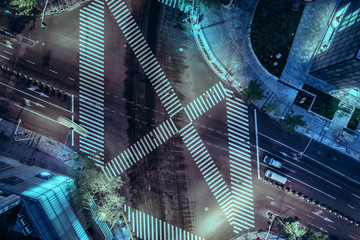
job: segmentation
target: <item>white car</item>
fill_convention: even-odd
[[[267,156],[264,157],[264,162],[269,164],[269,165],[280,169],[281,168],[283,167],[283,164],[280,162],[274,159]]]

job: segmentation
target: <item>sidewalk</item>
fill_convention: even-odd
[[[337,113],[332,121],[313,114],[293,104],[299,88],[305,83],[313,86],[325,92],[329,92],[333,88],[306,74],[311,63],[311,59],[317,43],[321,40],[327,28],[327,24],[336,5],[337,0],[319,0],[306,6],[300,23],[284,70],[280,80],[288,84],[288,86],[278,81],[279,79],[267,72],[256,58],[251,45],[248,27],[251,23],[258,1],[248,1],[240,0],[230,9],[224,7],[205,13],[203,18],[198,25],[193,26],[194,37],[208,64],[221,79],[238,90],[247,86],[250,80],[259,80],[262,84],[266,98],[253,103],[260,109],[272,102],[277,102],[281,104],[276,112],[271,114],[271,117],[279,119],[290,112],[296,114],[303,115],[303,120],[307,123],[307,127],[299,127],[297,131],[342,152],[355,159],[359,159],[360,134],[356,133],[355,141],[351,143],[336,142],[336,133],[343,128],[348,119],[341,119],[340,115]],[[338,91],[336,96],[356,107],[360,107],[360,99],[344,97],[344,92]]]
[[[246,233],[240,236],[241,237],[234,238],[234,240],[264,240],[267,234],[267,232],[265,231],[254,231],[256,232],[252,232]],[[271,233],[270,232],[267,239],[270,240],[284,240],[286,239],[275,235]]]
[[[66,146],[64,151],[64,143],[60,143],[54,140],[27,129],[22,128],[20,123],[19,132],[15,142],[14,132],[17,124],[3,119],[0,122],[0,155],[15,159],[25,164],[38,166],[47,169],[66,175],[68,175],[68,165],[72,165],[73,161],[67,161],[64,163],[65,160],[71,160],[74,153],[72,149]],[[28,136],[24,136],[26,132]]]

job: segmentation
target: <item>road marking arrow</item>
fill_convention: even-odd
[[[318,216],[322,213],[324,212],[321,210],[319,210],[315,212],[312,212],[313,214]]]
[[[13,49],[12,44],[9,40],[2,40],[5,41],[6,44],[2,43],[0,43],[0,44],[9,48]]]
[[[326,217],[324,217],[325,222],[326,221],[333,222],[332,220]]]

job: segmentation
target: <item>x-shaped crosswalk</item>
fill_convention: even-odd
[[[160,99],[170,117],[156,128],[116,156],[102,168],[108,178],[117,177],[177,133],[181,136],[187,148],[224,213],[236,233],[240,231],[254,227],[254,217],[251,166],[247,113],[247,108],[240,99],[233,97],[233,92],[223,87],[220,81],[186,106],[182,105],[174,90],[132,16],[125,2],[121,0],[106,0],[105,2],[119,26],[125,37]],[[226,183],[194,126],[193,122],[224,99],[226,100],[230,163],[231,189]],[[181,111],[183,115],[188,117],[189,124],[179,130],[172,119]],[[88,65],[82,68],[88,71],[96,69],[97,62],[87,61]],[[92,26],[88,26],[86,34],[88,41],[94,40],[90,33],[95,30]],[[87,7],[93,9],[99,6],[100,0],[96,0]],[[98,49],[93,49],[93,56],[99,54]],[[91,128],[95,123],[91,123],[86,127]],[[92,47],[100,47],[94,43]],[[80,35],[84,34],[80,29]],[[94,80],[99,82],[99,78]]]

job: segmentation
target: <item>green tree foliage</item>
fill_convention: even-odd
[[[281,120],[282,127],[286,130],[292,133],[295,133],[298,126],[305,126],[307,125],[305,121],[301,118],[304,116],[300,115],[287,114],[283,120]]]
[[[203,13],[205,13],[207,10],[212,9],[218,7],[220,7],[220,1],[218,0],[180,0],[177,6],[180,10],[186,12],[184,13],[190,14],[193,9],[195,13],[196,12],[200,14]]]
[[[95,166],[93,160],[88,156],[79,155],[79,156],[74,163],[76,166],[70,173],[74,181],[74,187],[71,189],[73,194],[73,199],[85,209],[92,205],[94,201],[97,206],[97,213],[94,217],[99,220],[107,223],[113,226],[120,221],[120,210],[123,205],[125,198],[119,194],[120,190],[124,183],[120,177],[108,180],[104,173]]]
[[[293,222],[285,222],[284,232],[285,231],[288,235],[289,233],[288,239],[291,240],[298,240],[302,239],[302,237],[308,232],[304,229],[306,228],[301,228],[300,223],[297,221]]]
[[[31,12],[35,7],[37,3],[37,1],[35,0],[11,0],[10,5],[15,8],[19,13],[21,15],[27,14]]]
[[[306,236],[306,239],[309,240],[326,240],[328,239],[328,235],[324,235],[320,232],[308,232]]]
[[[255,80],[251,80],[248,85],[248,87],[243,90],[243,96],[244,100],[248,103],[250,103],[256,100],[260,100],[264,98],[266,98],[265,97],[261,88],[261,83],[259,83]]]
[[[280,102],[276,101],[274,101],[266,105],[266,112],[269,114],[274,111],[278,110],[279,105],[280,107]]]

